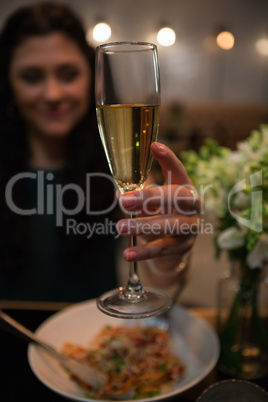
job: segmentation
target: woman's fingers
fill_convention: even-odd
[[[154,156],[158,161],[165,177],[165,185],[161,186],[147,185],[144,190],[129,192],[123,195],[119,196],[119,201],[122,209],[126,212],[130,212],[137,211],[139,215],[165,214],[174,212],[185,215],[192,215],[196,213],[200,213],[202,208],[202,201],[198,195],[182,163],[170,149],[164,145],[159,143],[152,143],[151,149]]]
[[[138,218],[132,219],[123,219],[117,222],[116,228],[119,234],[123,236],[128,236],[132,235],[139,236],[156,236],[154,237],[161,236],[195,235],[199,232],[200,221],[197,215],[191,216],[180,216],[176,215],[160,215],[149,217]]]
[[[165,184],[162,186],[154,186],[150,185],[138,192],[130,192],[119,197],[119,201],[123,210],[127,213],[135,212],[136,218],[120,220],[117,224],[117,230],[120,235],[125,236],[140,236],[147,242],[144,244],[139,244],[135,247],[127,248],[124,252],[124,257],[129,261],[136,261],[177,255],[178,256],[182,255],[192,248],[200,228],[199,214],[202,208],[202,201],[195,190],[189,177],[183,165],[173,152],[169,148],[162,144],[158,143],[152,143],[151,149],[154,156],[158,161],[165,177]]]
[[[128,261],[140,261],[160,257],[175,255],[182,255],[191,249],[195,241],[195,236],[190,235],[188,236],[173,236],[157,239],[153,241],[149,242],[145,244],[139,245],[133,248],[127,248],[123,254],[124,258]]]
[[[163,144],[155,142],[151,146],[151,150],[154,156],[158,161],[165,177],[166,182],[169,184],[191,185],[192,183],[182,163],[172,151],[168,147]]]
[[[122,209],[124,209],[126,213],[129,211],[137,211],[137,215],[142,215],[163,214],[175,212],[178,214],[187,215],[192,215],[201,212],[202,203],[200,198],[194,189],[190,185],[187,187],[181,185],[173,184],[172,185],[156,186],[150,186],[150,185],[143,190],[136,192],[135,191],[127,193],[119,198],[119,201]]]

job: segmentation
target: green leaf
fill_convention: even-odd
[[[167,365],[165,363],[161,363],[163,364],[159,365],[159,367],[158,367],[161,372],[166,373],[167,373],[168,369],[167,370]]]

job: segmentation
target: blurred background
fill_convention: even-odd
[[[167,144],[178,154],[185,149],[198,149],[206,136],[214,138],[222,145],[234,148],[237,142],[247,137],[252,129],[258,128],[260,124],[268,121],[268,0],[102,0],[65,0],[81,17],[88,32],[87,39],[94,47],[104,42],[113,41],[150,41],[157,44],[160,62],[162,97],[162,104],[160,128],[160,139]],[[193,253],[191,278],[182,296],[182,300],[187,304],[210,306],[215,304],[218,279],[226,265],[226,261],[215,262],[212,237],[208,236],[199,236]],[[0,0],[0,23],[2,24],[6,16],[20,5],[38,2],[37,0]],[[106,36],[98,40],[93,37],[93,29],[97,23],[107,23],[111,30],[110,37]],[[162,40],[158,36],[159,29],[166,27],[172,28],[170,42],[165,36]],[[227,32],[221,41],[218,35],[223,32]]]
[[[151,41],[158,44],[161,74],[162,98],[161,136],[168,142],[172,142],[176,152],[188,147],[198,148],[206,136],[218,139],[221,144],[234,147],[237,141],[246,137],[250,131],[268,119],[268,0],[146,0],[63,0],[62,2],[71,5],[80,15],[88,32],[88,40],[94,47],[103,42],[128,40]],[[27,3],[34,3],[38,0],[0,0],[0,24],[14,8]],[[164,27],[172,28],[176,41],[168,47],[159,43],[157,37],[158,31]],[[102,22],[108,24],[111,30],[110,37],[106,36],[97,41],[93,36],[93,29],[95,25]],[[218,34],[225,31],[233,36],[223,38],[222,44],[216,42]]]

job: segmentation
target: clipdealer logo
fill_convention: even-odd
[[[263,196],[262,187],[263,181],[262,172],[261,170],[249,175],[249,183],[247,187],[247,179],[243,179],[236,184],[230,191],[228,195],[228,209],[233,218],[237,220],[241,225],[246,227],[249,229],[258,233],[262,232],[263,228]],[[250,215],[249,220],[239,214],[236,210],[233,210],[231,203],[232,197],[238,193],[246,190],[249,187],[251,191],[250,210]]]
[[[95,177],[101,177],[106,180],[110,180],[113,184],[115,186],[113,179],[108,175],[103,173],[92,173],[86,174],[86,195],[80,186],[74,183],[69,183],[65,185],[52,183],[54,177],[53,173],[46,173],[42,171],[38,171],[37,173],[31,172],[24,172],[14,175],[7,184],[5,191],[5,196],[7,204],[11,211],[17,214],[25,216],[34,215],[45,215],[43,214],[51,215],[55,214],[56,218],[56,226],[63,226],[63,216],[74,216],[80,212],[86,205],[86,214],[96,216],[102,214],[106,214],[113,210],[117,202],[116,196],[115,195],[111,205],[107,208],[103,210],[97,210],[93,211],[91,208],[90,197],[91,180]],[[37,203],[36,208],[23,209],[16,205],[13,198],[13,189],[17,182],[26,179],[36,180]],[[71,209],[66,208],[64,205],[64,196],[68,191],[72,191],[76,194],[77,198],[76,206]]]
[[[112,177],[104,173],[92,173],[86,174],[85,190],[75,183],[69,183],[64,185],[55,183],[54,177],[53,173],[38,171],[37,173],[31,172],[24,172],[14,175],[7,184],[5,194],[7,204],[11,211],[17,214],[25,216],[34,215],[55,215],[55,220],[56,226],[61,226],[65,225],[66,234],[84,235],[89,238],[96,234],[111,234],[116,237],[120,235],[116,227],[116,223],[110,220],[105,218],[103,222],[90,223],[86,222],[78,222],[74,217],[84,209],[87,215],[95,216],[106,215],[114,209],[118,202],[116,195],[117,187]],[[190,200],[192,203],[193,197],[185,194],[185,188],[196,191],[193,186],[187,184],[184,186],[178,185],[173,193],[169,188],[166,194],[162,187],[153,185],[150,187],[155,187],[154,195],[145,199],[143,205],[143,210],[148,216],[177,214],[177,218],[172,224],[166,217],[164,224],[164,232],[168,235],[191,234],[204,233],[209,234],[213,232],[213,228],[211,224],[202,219],[198,218],[195,221],[185,222],[183,218],[194,216],[198,212],[194,209],[182,209],[181,204],[185,206],[185,201]],[[114,197],[110,205],[106,209],[92,210],[91,199],[92,180],[97,177],[109,181],[113,184],[114,192]],[[16,205],[13,196],[14,187],[20,180],[31,180],[35,186],[36,190],[36,206],[32,208],[24,209]],[[153,223],[141,224],[137,229],[141,235],[161,235],[163,228],[157,221]],[[77,201],[73,208],[67,208],[64,204],[64,200],[66,193],[71,191],[75,194]],[[157,210],[150,210],[150,201],[154,200],[158,206]],[[124,214],[131,214],[123,206],[119,201],[120,208]],[[211,185],[205,188],[201,188],[200,195],[204,199],[205,192]],[[167,181],[172,183],[171,171]],[[138,192],[138,196],[143,200],[143,196],[142,192]],[[204,212],[203,206],[199,214],[201,216]],[[137,218],[141,212],[137,211]]]

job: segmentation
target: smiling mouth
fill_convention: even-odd
[[[47,110],[44,114],[45,117],[49,119],[57,119],[55,120],[65,118],[67,116],[67,112],[62,110]]]

